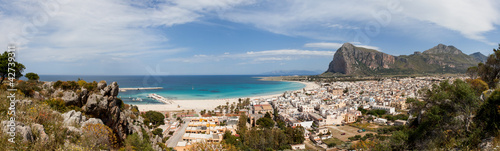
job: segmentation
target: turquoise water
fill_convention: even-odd
[[[97,81],[105,80],[109,84],[114,81],[118,82],[120,88],[141,87],[163,87],[163,89],[151,90],[131,90],[124,92],[120,92],[118,96],[128,104],[155,104],[160,102],[147,98],[147,95],[151,93],[155,93],[171,99],[184,100],[224,99],[231,98],[240,98],[276,94],[280,94],[287,91],[302,89],[305,85],[297,82],[271,81],[263,81],[254,76],[248,75],[222,75],[200,76],[80,76],[42,75],[40,77],[42,81],[73,80],[80,78],[87,81]],[[141,98],[143,101],[134,101],[133,98]]]

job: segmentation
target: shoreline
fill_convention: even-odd
[[[170,111],[191,110],[195,110],[197,112],[205,109],[208,110],[214,110],[217,106],[222,105],[226,105],[226,102],[232,103],[235,102],[237,103],[239,98],[230,98],[228,99],[216,99],[194,100],[171,100],[174,104],[158,104],[144,105],[138,104],[133,106],[138,106],[139,111]],[[296,82],[301,83],[305,85],[304,87],[298,90],[304,89],[308,90],[317,88],[320,86],[313,82],[290,81],[286,82]],[[243,98],[250,98],[250,100],[261,99],[266,99],[275,98],[279,96],[283,95],[284,92],[278,94],[273,94],[260,96],[246,97]],[[297,91],[296,89],[291,91]]]

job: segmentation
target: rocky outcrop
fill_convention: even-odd
[[[88,94],[86,99],[82,99],[82,110],[88,115],[92,115],[92,116],[100,119],[102,123],[106,125],[112,129],[116,132],[120,140],[124,140],[127,134],[131,134],[128,128],[129,123],[127,121],[128,116],[124,116],[120,109],[120,106],[123,102],[119,99],[117,97],[119,90],[119,85],[115,82],[108,85],[104,82],[99,82],[97,86],[99,94],[95,94],[97,93]],[[81,95],[85,97],[86,95]],[[84,93],[84,90],[81,91]]]
[[[60,89],[54,90],[48,95],[53,98],[59,98],[63,100],[66,105],[73,105],[82,109],[79,111],[71,110],[61,115],[63,119],[63,123],[70,133],[77,134],[82,134],[86,133],[81,129],[89,124],[103,124],[111,128],[116,135],[119,142],[124,141],[128,135],[135,133],[140,134],[137,136],[142,137],[143,129],[150,137],[154,150],[161,150],[157,144],[162,139],[154,136],[149,128],[144,125],[143,119],[138,112],[133,112],[129,109],[123,109],[123,102],[117,98],[119,91],[119,85],[115,82],[108,85],[106,82],[102,81],[97,84],[96,88],[91,91],[84,88],[83,87],[77,90],[70,90],[64,91]],[[131,106],[131,109],[138,110],[136,106]],[[46,85],[46,89],[54,89],[50,86]],[[37,128],[38,132],[41,128]]]
[[[79,112],[74,111],[76,110],[72,110],[66,113],[62,114],[63,120],[63,124],[66,126],[70,126],[81,125],[85,120],[86,122],[86,117],[81,114],[83,113]]]
[[[38,135],[39,139],[38,137],[37,140],[43,142],[41,143],[45,143],[48,142],[49,138],[49,136],[45,133],[44,126],[40,124],[33,124],[32,127],[35,132],[39,134]]]
[[[33,142],[34,140],[34,138],[31,127],[23,124],[24,123],[16,122],[15,127],[16,137],[19,136],[21,137],[23,141]],[[8,126],[10,122],[11,121],[1,121],[2,129],[5,132],[3,133],[8,133],[8,131],[10,127]]]
[[[81,106],[80,97],[76,92],[72,91],[65,91],[64,90],[63,95],[61,98],[65,103],[66,105],[70,105]]]
[[[357,47],[349,43],[345,43],[335,52],[333,59],[330,63],[327,73],[338,73],[348,75],[368,75],[391,74],[431,73],[462,73],[466,71],[468,67],[477,65],[478,59],[465,54],[460,50],[453,46],[448,46],[441,44],[423,52],[424,53],[416,52],[411,55],[392,56],[378,51],[361,47]]]
[[[390,55],[374,50],[359,47],[355,47],[355,46],[349,43],[345,43],[337,50],[335,54],[332,62],[331,62],[327,71],[328,72],[347,74],[352,74],[356,72],[356,70],[361,70],[361,67],[366,67],[372,70],[382,68],[386,69],[390,68],[392,64],[394,64],[396,59],[394,56]]]
[[[83,121],[81,127],[84,127],[88,124],[103,124],[102,120],[97,118],[91,118],[86,121],[84,123]]]

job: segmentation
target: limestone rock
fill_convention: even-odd
[[[59,95],[61,94],[65,95],[64,94],[62,89],[58,89],[53,92],[55,93],[52,93],[51,97],[54,98],[63,97]]]
[[[82,87],[81,90],[80,95],[79,93],[80,103],[83,105],[85,105],[89,96],[89,93],[87,89]]]
[[[31,127],[27,126],[22,123],[18,122],[15,122],[15,127],[16,137],[19,136],[21,137],[23,141],[27,141],[32,142],[34,141],[34,137],[33,136]],[[2,126],[2,130],[3,128],[4,133],[7,133],[10,127],[8,125],[12,124],[11,123],[10,121],[3,121],[1,122]]]
[[[43,89],[52,89],[53,87],[54,82],[44,82],[44,84],[42,86]]]
[[[20,133],[21,138],[22,136],[23,141],[26,141],[33,142],[34,139],[33,136],[32,132],[31,127],[23,125],[20,125],[16,126],[16,131]]]
[[[107,86],[106,82],[104,81],[102,81],[97,84],[97,89],[101,90],[102,89]]]
[[[68,132],[77,134],[81,134],[79,135],[83,134],[82,130],[72,126],[67,126],[68,130]]]
[[[77,113],[75,110],[72,110],[66,113],[62,114],[64,121],[63,119],[63,124],[66,126],[81,125],[82,123],[82,122],[86,121],[86,117],[81,115],[83,114],[82,113],[78,111]]]
[[[81,102],[80,104],[80,99],[78,94],[77,94],[73,91],[64,91],[63,93],[63,97],[60,98],[65,102],[66,105],[73,105],[80,106]]]
[[[98,107],[98,101],[99,103],[102,99],[103,101],[103,96],[101,96],[103,95],[93,94],[89,96],[87,100],[85,105],[81,108],[88,113],[95,112]]]
[[[32,127],[34,130],[35,131],[39,134],[39,136],[38,140],[44,142],[42,143],[46,143],[49,139],[49,136],[45,133],[43,125],[39,124],[33,124]]]
[[[44,98],[41,94],[40,96],[40,92],[36,91],[35,91],[33,95],[33,98],[37,100],[43,100]]]
[[[88,124],[103,124],[102,120],[97,118],[91,118],[86,121],[82,123],[82,127],[84,127]]]
[[[111,96],[115,96],[116,97],[118,95],[119,91],[119,84],[118,86],[117,82],[113,82],[111,85],[111,90],[110,94]]]
[[[353,74],[357,72],[357,70],[363,70],[358,67],[361,66],[365,66],[370,69],[384,68],[386,69],[390,68],[390,65],[394,64],[396,59],[394,56],[390,55],[374,50],[359,47],[355,47],[355,46],[349,43],[344,43],[336,52],[327,72],[339,73],[348,74]]]

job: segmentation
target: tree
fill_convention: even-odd
[[[478,67],[476,66],[472,66],[474,67],[469,67],[466,72],[467,75],[472,79],[476,79],[478,75]]]
[[[259,119],[256,122],[256,124],[264,128],[270,128],[274,127],[274,121],[269,117],[263,117]]]
[[[463,139],[470,133],[473,114],[479,108],[480,104],[479,98],[475,92],[475,90],[467,83],[459,79],[457,79],[451,83],[447,80],[437,84],[433,84],[432,89],[425,90],[424,101],[424,105],[420,105],[420,101],[415,101],[416,105],[411,105],[413,106],[410,112],[415,114],[416,118],[410,122],[409,127],[413,127],[408,133],[408,140],[406,145],[410,147],[409,150],[428,150],[435,147],[446,148],[464,147],[467,140]],[[402,139],[406,139],[406,136],[398,134],[394,135],[400,137]],[[400,143],[396,143],[396,146],[401,146]]]
[[[15,61],[9,63],[9,53],[5,51],[0,57],[0,75],[1,77],[0,84],[3,83],[4,79],[9,76],[8,75],[8,74],[13,72],[12,70],[13,68],[15,73],[14,78],[17,79],[23,76],[22,73],[24,71],[25,67],[24,65]],[[9,67],[11,68],[10,72],[9,70]],[[10,56],[11,58],[12,56],[12,55]],[[9,65],[10,63],[10,66]]]
[[[24,76],[30,80],[36,80],[34,81],[39,80],[39,78],[38,74],[32,72],[28,73]]]
[[[475,123],[478,123],[478,127],[484,128],[484,133],[481,134],[485,134],[489,136],[495,136],[499,133],[500,127],[500,92],[499,90],[495,90],[481,107],[478,111],[477,115],[474,119]]]
[[[144,118],[150,119],[149,120],[153,125],[158,126],[164,124],[164,120],[165,116],[162,113],[154,111],[149,111],[145,113]]]
[[[154,135],[157,135],[161,137],[163,136],[162,132],[163,134],[163,129],[159,128],[154,129],[152,132]]]
[[[233,105],[235,104],[231,104],[230,109],[231,113],[234,113],[235,106]]]
[[[126,138],[124,146],[125,146],[125,150],[137,150],[152,151],[153,149],[151,145],[148,141],[149,140],[143,139],[145,138],[141,139],[140,140],[140,136],[136,133],[131,134],[133,135],[128,135]]]
[[[488,83],[489,87],[495,88],[496,87],[496,83],[498,83],[500,75],[500,43],[498,49],[493,49],[494,53],[490,55],[485,63],[479,63],[477,69],[478,67],[478,76],[483,80]]]

